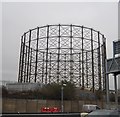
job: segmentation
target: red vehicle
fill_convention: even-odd
[[[42,107],[41,110],[41,112],[46,113],[46,112],[49,113],[60,112],[60,109],[56,107]]]

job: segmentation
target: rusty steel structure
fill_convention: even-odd
[[[77,87],[86,88],[91,88],[93,91],[97,89],[101,89],[99,90],[105,89],[105,80],[106,74],[105,76],[106,70],[105,62],[106,58],[106,39],[103,34],[91,28],[86,27],[77,25],[65,25],[59,24],[57,25],[49,25],[38,27],[34,29],[30,29],[27,33],[26,31],[22,36],[21,43],[20,57],[19,68],[18,82],[33,82],[37,83],[37,82],[41,83],[46,84],[54,82],[58,82],[58,83],[64,80],[70,81],[75,83]]]

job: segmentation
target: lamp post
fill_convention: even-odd
[[[61,89],[61,112],[64,112],[64,103],[63,105],[64,97],[64,86],[66,86],[66,84],[62,84]]]

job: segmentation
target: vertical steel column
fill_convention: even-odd
[[[74,81],[72,80],[73,78],[73,57],[72,48],[73,50],[72,45],[72,23],[70,26],[70,81]]]
[[[46,54],[46,73],[45,84],[47,84],[47,79],[48,75],[47,71],[48,73],[48,51],[49,39],[49,24],[47,27],[47,41]]]
[[[103,88],[106,92],[106,98],[107,108],[109,109],[110,102],[109,104],[110,101],[109,100],[109,76],[107,72],[107,62],[106,49],[106,39],[104,38],[104,34],[102,37],[103,37]]]
[[[29,32],[29,45],[28,52],[28,56],[27,60],[28,58],[27,70],[27,81],[28,83],[29,73],[29,68],[30,56],[30,52],[31,40],[31,29]]]
[[[81,86],[81,54],[79,52],[79,86]]]
[[[37,40],[36,47],[36,56],[35,69],[35,81],[34,79],[35,83],[37,79],[37,69],[38,57],[38,46],[39,34],[39,27],[37,27],[37,38],[36,42]]]
[[[101,47],[102,53],[102,74],[103,80],[102,78],[103,86],[102,85],[103,90],[105,90],[104,83],[105,74],[105,70],[103,69],[105,69],[104,65],[105,67],[104,54],[104,46],[103,43]]]
[[[98,31],[98,78],[99,86],[99,90],[103,89],[101,87],[101,59],[100,46],[100,33]]]
[[[42,82],[43,84],[44,72],[44,55],[45,53],[43,51],[43,58],[42,69]]]
[[[62,83],[61,90],[61,111],[63,114],[64,110],[64,91],[63,93],[64,89],[63,85]]]
[[[93,35],[92,30],[94,29],[91,29],[91,50],[92,62],[92,87],[93,93],[95,88],[94,77],[94,56],[93,52],[94,54],[93,47]]]
[[[27,73],[26,75],[27,62],[27,46],[25,46],[26,51],[25,54],[25,59],[24,66],[25,64],[24,73],[24,82],[26,82],[26,77]]]
[[[106,75],[106,101],[107,109],[111,109],[109,108],[110,106],[108,105],[110,105],[109,101],[110,103],[109,96],[109,78],[107,73]]]
[[[20,48],[20,54],[19,67],[19,71],[18,78],[18,82],[21,82],[22,78],[21,80],[21,74],[22,76],[21,72],[22,68],[21,69],[22,65],[21,67],[22,63],[22,59],[23,51],[23,41],[22,43],[23,35],[21,38],[21,48],[20,46],[21,50]]]
[[[109,74],[106,72],[108,71],[107,68],[107,63],[106,50],[106,39],[104,38],[104,34],[103,36],[103,69],[104,67],[103,71],[104,69],[103,76],[103,81],[104,85],[103,83],[103,89],[105,89],[106,93],[106,97],[107,109],[110,109],[110,105],[109,94]]]
[[[51,52],[50,54],[50,59],[49,63],[50,61],[49,66],[49,83],[51,83]]]
[[[23,38],[24,36],[24,41],[22,38],[23,46],[23,53],[22,60],[21,73],[21,82],[23,82],[23,74],[24,62],[24,56],[25,46],[26,34],[25,32]]]
[[[81,29],[82,27],[82,38],[81,36],[82,42],[82,87],[84,90],[84,51],[83,53],[84,49],[84,44],[83,41],[84,37],[83,33],[84,35],[83,29],[84,27],[82,25]]]
[[[31,80],[31,68],[32,56],[32,47],[30,50],[31,55],[30,53],[30,66],[29,79],[29,83]]]
[[[106,50],[106,39],[104,38],[104,34],[103,37],[103,89],[107,90],[106,89],[106,78],[107,72],[106,67],[107,69],[107,63]],[[109,83],[108,84],[109,86]]]
[[[86,84],[88,89],[88,59],[87,58],[88,56],[86,51],[86,81],[87,83]]]
[[[67,76],[66,78],[66,69],[67,71],[66,66],[66,54],[64,54],[64,60],[65,58],[64,63],[64,78],[66,81]]]
[[[58,54],[57,63],[58,61],[57,68],[57,82],[59,82],[59,77],[60,73],[59,72],[59,68],[60,56],[60,37],[61,39],[60,32],[60,23],[59,25],[59,32],[58,39],[59,37],[58,44]]]
[[[114,80],[115,92],[115,101],[117,108],[118,106],[118,95],[117,82],[117,78],[115,72],[114,74]]]

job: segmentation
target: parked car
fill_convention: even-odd
[[[99,110],[101,108],[96,105],[88,104],[85,105],[84,104],[82,109],[84,113],[85,112],[89,113],[95,110]]]
[[[100,109],[101,110],[96,110],[88,114],[87,117],[120,117],[120,111],[116,110],[112,110]]]
[[[41,112],[46,113],[50,113],[53,112],[51,113],[60,112],[60,109],[56,107],[42,107],[41,110]]]

